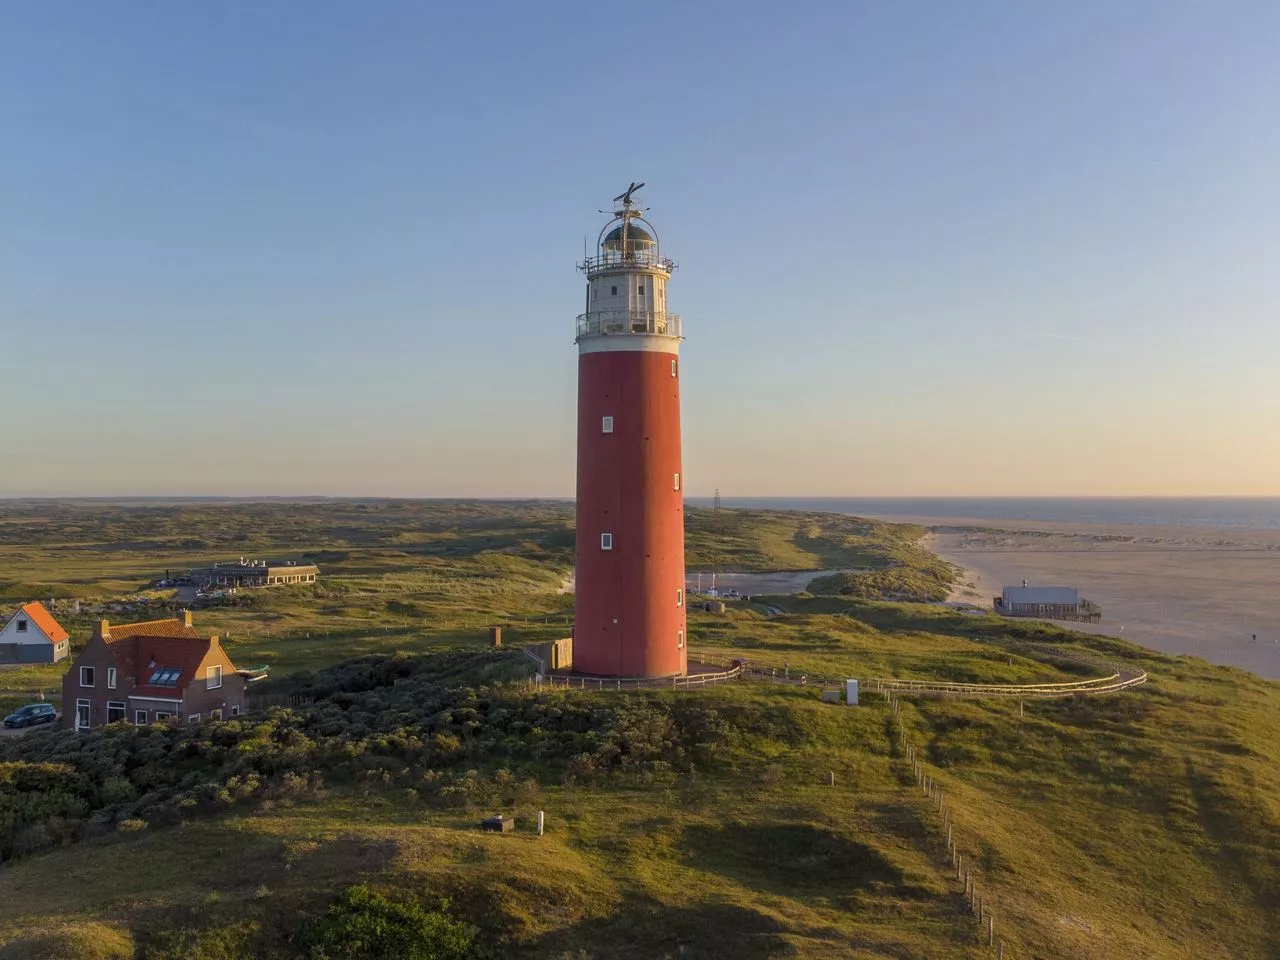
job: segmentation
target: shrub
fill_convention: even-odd
[[[465,960],[473,955],[474,933],[470,927],[446,914],[447,902],[437,910],[429,909],[418,903],[393,901],[362,884],[349,887],[322,916],[310,922],[303,930],[303,940],[313,960],[372,960],[376,958],[393,957],[403,960]]]

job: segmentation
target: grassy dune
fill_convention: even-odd
[[[53,820],[38,821],[39,790],[0,790],[0,832],[26,824],[19,852],[0,869],[0,957],[302,958],[301,932],[352,882],[447,911],[475,928],[479,956],[582,958],[991,957],[946,859],[938,818],[912,783],[893,736],[888,706],[869,694],[858,709],[821,704],[817,688],[748,683],[687,693],[554,694],[528,689],[518,651],[484,651],[483,626],[505,622],[513,641],[550,635],[566,607],[556,590],[569,562],[560,505],[484,509],[467,504],[451,527],[430,505],[404,509],[406,532],[373,508],[367,526],[350,516],[342,536],[294,548],[347,554],[321,562],[335,595],[275,592],[258,608],[219,612],[246,662],[275,655],[278,689],[314,694],[313,704],[259,718],[142,734],[129,729],[0,740],[0,780],[23,784],[51,778],[75,801]],[[1094,668],[1043,656],[1044,643],[1149,671],[1150,683],[1115,697],[1035,702],[906,700],[902,712],[913,743],[952,804],[958,841],[996,915],[1007,958],[1268,958],[1280,955],[1273,919],[1280,882],[1280,687],[1246,673],[1033,622],[963,615],[941,607],[802,595],[690,618],[693,653],[838,676],[942,677],[987,683],[1074,680]],[[717,564],[827,568],[851,562],[852,537],[886,537],[865,563],[910,557],[915,531],[877,524],[862,532],[800,515],[726,518],[691,514],[690,549]],[[477,818],[501,808],[519,819],[515,835],[480,834]],[[362,613],[395,603],[407,625],[384,634]],[[274,514],[243,525],[265,541],[285,539]],[[394,659],[322,669],[357,653],[389,656]],[[274,613],[272,637],[239,634]],[[546,837],[530,830],[536,810],[547,811]],[[71,773],[36,773],[47,763],[68,763]],[[63,557],[62,578],[88,576]]]

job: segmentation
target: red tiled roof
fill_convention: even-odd
[[[45,607],[40,602],[33,602],[22,606],[21,611],[55,644],[68,639],[68,634]]]
[[[199,630],[176,618],[165,619],[127,624],[114,624],[109,626],[104,637],[108,642],[112,642],[132,637],[140,636],[170,638],[200,638],[201,634]]]
[[[102,637],[114,653],[119,667],[124,674],[133,678],[136,684],[134,695],[174,699],[181,698],[184,689],[195,680],[198,667],[211,648],[213,640],[185,621],[175,618],[128,624],[108,624]],[[156,670],[165,667],[181,670],[176,683],[162,686],[150,685],[148,681]]]
[[[123,672],[134,679],[137,686],[133,694],[140,696],[153,696],[172,699],[180,698],[185,687],[195,679],[198,667],[210,650],[211,638],[184,638],[137,636],[111,642],[111,647]],[[161,668],[174,668],[180,670],[176,683],[157,687],[148,683],[154,672]]]

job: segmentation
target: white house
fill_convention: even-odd
[[[0,632],[0,663],[53,663],[65,658],[69,652],[69,635],[40,602],[24,604],[8,621]]]

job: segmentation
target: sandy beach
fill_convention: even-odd
[[[1004,584],[1068,585],[1103,608],[1103,621],[1098,624],[1071,624],[1073,628],[1122,637],[1165,653],[1196,655],[1212,662],[1242,667],[1272,679],[1280,679],[1280,531],[1179,527],[1084,525],[1049,522],[1000,522],[950,518],[894,516],[883,519],[924,524],[933,528],[925,546],[965,570],[952,599],[972,602],[987,609]]]

